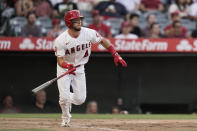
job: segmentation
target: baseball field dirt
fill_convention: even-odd
[[[56,119],[55,116],[47,118],[45,117],[36,118],[36,117],[32,118],[26,117],[19,117],[13,118],[15,117],[10,117],[0,116],[0,131],[197,131],[197,119],[195,119],[195,117],[197,118],[197,116],[192,116],[192,118],[188,117],[189,119],[184,118],[186,117],[179,117],[178,119],[174,118],[164,119],[166,118],[156,119],[154,117],[151,120],[151,116],[147,117],[138,118],[130,119],[131,115],[127,120],[127,117],[116,117],[108,119],[104,117],[93,119],[87,116],[87,119],[77,117],[77,116],[74,117],[71,122],[71,127],[60,127],[60,125],[61,119],[57,117]]]

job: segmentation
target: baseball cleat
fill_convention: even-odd
[[[61,126],[64,127],[70,127],[70,123],[71,115],[67,116],[69,117],[63,117],[62,119]]]
[[[61,126],[64,127],[70,127],[70,124],[66,123],[61,123]]]

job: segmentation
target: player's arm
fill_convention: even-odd
[[[110,52],[114,58],[114,62],[116,66],[118,66],[118,62],[119,64],[120,62],[123,67],[127,67],[127,64],[118,53],[114,48],[111,43],[108,39],[102,37],[100,43],[100,44]]]
[[[64,61],[63,57],[57,57],[57,62],[60,67],[65,68],[71,70],[69,69],[75,68],[75,70],[74,71],[69,74],[71,74],[75,75],[75,71],[76,69],[73,64],[69,64],[65,61]]]
[[[54,46],[55,50],[55,54],[57,57],[57,62],[60,67],[68,69],[75,68],[73,65],[74,64],[71,64],[67,63],[64,59],[65,51],[63,47],[62,48],[61,43],[60,45],[56,39],[55,44],[55,48]],[[71,73],[74,74],[74,72]]]
[[[70,64],[65,61],[64,61],[63,57],[57,57],[57,62],[60,67],[68,69],[72,69],[74,67],[73,64]]]

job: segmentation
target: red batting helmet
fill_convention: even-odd
[[[83,18],[83,17],[80,12],[79,10],[70,10],[72,11],[68,11],[65,16],[65,23],[67,27],[70,27],[72,24],[71,20],[78,18]]]

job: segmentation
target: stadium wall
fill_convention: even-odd
[[[128,64],[128,68],[124,69],[115,67],[112,57],[104,53],[102,54],[96,54],[94,53],[90,59],[89,63],[86,66],[87,88],[87,102],[81,106],[74,106],[73,112],[85,112],[85,108],[88,101],[93,100],[97,100],[99,107],[99,112],[103,113],[106,112],[110,113],[112,106],[114,106],[117,98],[122,97],[129,111],[135,113],[135,109],[137,105],[141,106],[143,112],[149,111],[153,113],[188,113],[189,109],[189,105],[195,103],[197,99],[197,83],[196,79],[197,69],[196,71],[197,63],[196,56],[161,56],[156,54],[152,55],[146,55],[142,56],[139,54],[135,55],[129,54],[122,54],[125,58]],[[56,75],[56,59],[53,53],[49,52],[41,53],[34,53],[4,52],[0,53],[1,65],[0,63],[1,80],[1,90],[0,92],[1,100],[4,95],[9,94],[13,95],[15,104],[20,106],[27,110],[33,102],[33,96],[30,90],[42,83],[55,77]],[[48,100],[58,104],[58,94],[57,85],[53,84],[50,88],[46,89],[48,98]]]

